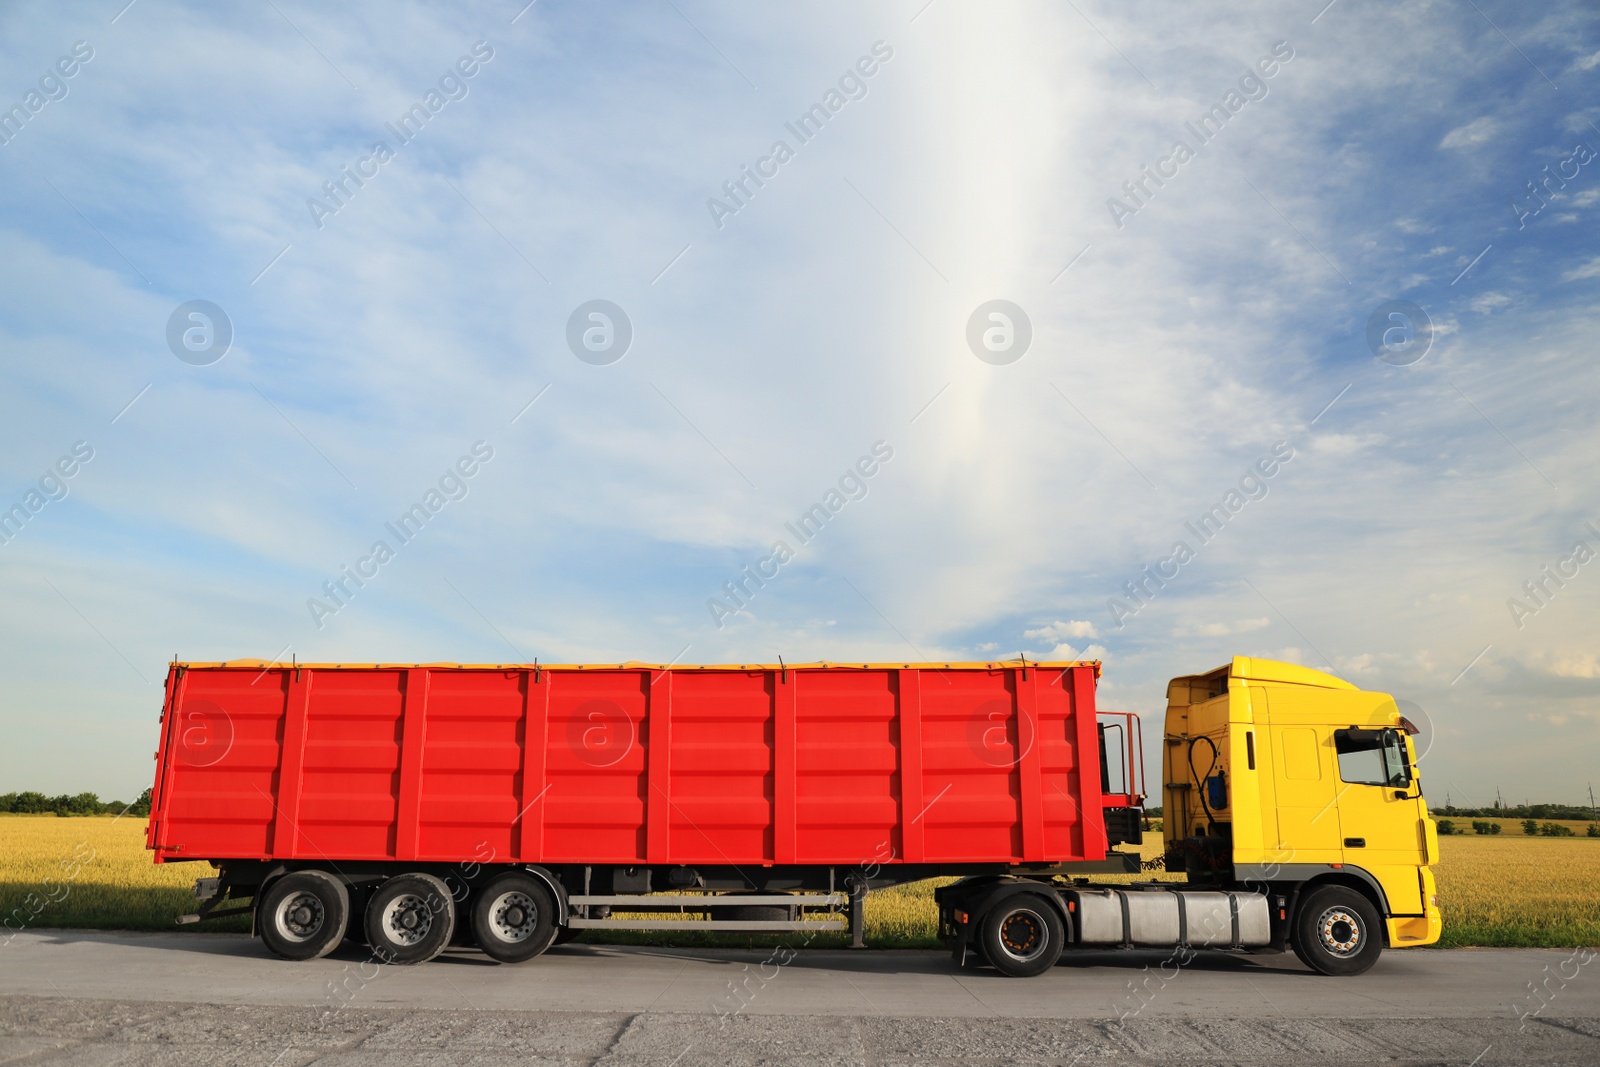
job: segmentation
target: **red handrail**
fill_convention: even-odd
[[[1126,724],[1119,727],[1125,741],[1125,750],[1121,754],[1123,772],[1122,784],[1127,791],[1122,793],[1104,793],[1102,800],[1102,807],[1140,807],[1146,795],[1143,763],[1142,730],[1141,721],[1136,713],[1098,711],[1097,716],[1101,719],[1111,718],[1126,720]]]

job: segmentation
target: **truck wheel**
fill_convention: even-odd
[[[555,936],[552,941],[552,945],[563,945],[571,942],[575,940],[583,934],[586,930],[569,927],[561,927],[556,930]]]
[[[309,870],[290,873],[277,880],[270,886],[257,907],[257,917],[263,942],[270,951],[285,959],[300,961],[322,957],[338,945],[345,935],[349,918],[349,899],[345,886],[335,878],[321,871]]]
[[[1040,895],[1029,893],[1020,893],[997,902],[983,919],[980,938],[983,955],[1001,973],[1011,977],[1032,977],[1049,970],[1058,961],[1065,943],[1064,925],[1055,908]]]
[[[521,962],[538,955],[549,947],[555,934],[555,907],[549,891],[538,879],[522,873],[510,872],[496,878],[477,894],[472,911],[472,926],[479,946],[490,958],[503,963]]]
[[[368,942],[378,961],[395,964],[415,964],[433,959],[449,945],[455,924],[454,902],[448,889],[440,879],[425,873],[410,873],[396,876],[383,883],[372,895],[366,911],[365,924]]]
[[[1341,886],[1328,886],[1312,892],[1299,906],[1292,943],[1295,954],[1311,969],[1325,975],[1344,976],[1360,974],[1372,967],[1383,949],[1381,928],[1376,910],[1367,898],[1357,891]]]

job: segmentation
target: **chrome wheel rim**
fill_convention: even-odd
[[[1045,951],[1048,941],[1046,920],[1037,912],[1029,908],[1020,908],[1004,916],[999,927],[999,939],[1000,947],[1007,957],[1019,963],[1030,963],[1041,957]]]
[[[1361,921],[1352,911],[1343,907],[1333,907],[1324,911],[1318,920],[1317,929],[1322,947],[1331,954],[1341,957],[1353,956],[1361,949],[1364,939],[1364,933]]]
[[[398,895],[387,903],[382,913],[382,928],[389,939],[396,944],[406,947],[414,946],[426,938],[433,925],[433,914],[426,900],[419,895],[407,893]]]
[[[531,897],[521,891],[508,891],[498,895],[491,903],[489,909],[490,928],[497,939],[509,943],[520,943],[533,936],[538,920],[537,906]]]
[[[325,913],[321,900],[314,894],[303,891],[285,896],[278,904],[274,912],[274,923],[280,934],[290,941],[301,943],[312,939],[321,929],[325,921]]]

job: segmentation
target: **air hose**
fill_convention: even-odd
[[[1206,796],[1207,791],[1206,784],[1219,761],[1219,752],[1214,742],[1207,736],[1201,735],[1190,739],[1187,752],[1187,760],[1189,769],[1194,778],[1196,790],[1207,821],[1207,834],[1214,832],[1215,820]],[[1194,765],[1194,752],[1196,743],[1204,741],[1211,750],[1210,762],[1205,775],[1199,775]]]

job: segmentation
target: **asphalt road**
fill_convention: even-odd
[[[171,1064],[239,1065],[464,1063],[655,1064],[1221,1064],[1600,1064],[1600,962],[1590,953],[1501,950],[1387,952],[1373,972],[1348,980],[1313,976],[1291,956],[1201,955],[1179,970],[1161,953],[1083,953],[1035,980],[1010,980],[978,969],[958,973],[944,953],[806,951],[780,967],[770,951],[684,950],[567,945],[523,966],[497,966],[475,952],[457,951],[423,967],[379,967],[353,947],[312,964],[280,962],[243,935],[24,931],[0,946],[0,1063]],[[1542,984],[1543,1000],[1531,997],[1529,983]]]

